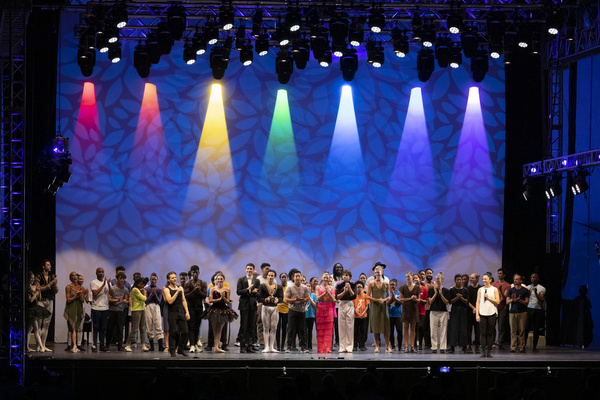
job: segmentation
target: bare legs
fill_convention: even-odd
[[[40,332],[38,326],[38,322],[36,318],[30,318],[28,324],[27,331],[27,338],[32,331],[33,331],[34,337],[37,345],[40,349],[41,352],[50,351],[43,344],[40,336]],[[27,350],[31,352],[36,350],[30,348],[29,345]]]
[[[403,339],[405,348],[405,352],[408,352],[411,348],[415,340],[416,325],[413,323],[407,322],[403,322]]]
[[[213,322],[212,325],[214,337],[214,353],[225,353],[223,352],[225,351],[220,348],[221,343],[220,338],[221,340],[221,332],[224,325],[224,322]]]

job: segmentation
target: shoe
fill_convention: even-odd
[[[374,352],[375,353],[379,353],[379,347],[375,347]]]
[[[73,348],[75,349],[71,349],[70,352],[73,353],[77,353],[82,351],[77,348]]]
[[[194,345],[192,345],[189,350],[190,353],[195,353],[196,349]]]
[[[247,353],[247,349],[245,347],[241,347],[240,350],[240,354],[244,354]]]
[[[526,353],[526,351],[523,347],[523,349],[521,349],[520,348],[519,353]]]
[[[413,347],[412,349],[411,347],[411,353],[419,353],[418,349],[417,349]]]
[[[38,350],[36,349],[32,349],[28,347],[27,350],[27,352],[32,353],[30,352],[35,352]],[[42,351],[44,350],[40,350],[40,352]]]
[[[153,352],[155,351],[154,344],[154,340],[150,340],[149,342],[150,344],[149,351]]]
[[[285,353],[290,353],[290,349],[288,347],[285,351]]]
[[[92,346],[92,349],[91,349],[93,353],[98,353],[98,348],[96,346]]]
[[[433,349],[432,351],[431,349],[432,354],[437,354],[437,349]]]
[[[492,358],[492,356],[489,350],[487,353],[487,357],[490,358]]]
[[[340,351],[339,349],[339,353],[344,353],[348,352],[344,349],[341,349]]]
[[[473,351],[471,347],[467,347],[469,348],[463,348],[463,352],[467,354],[473,354]]]
[[[72,348],[68,346],[67,346],[64,351],[66,352],[70,352]]]
[[[475,349],[475,353],[479,354],[480,352],[479,346],[476,346]]]
[[[499,345],[498,348],[499,350],[503,350],[503,351],[507,349],[502,345]]]
[[[82,346],[77,346],[78,349],[83,352],[87,350]]]
[[[107,347],[102,347],[99,349],[101,353],[102,352],[111,352],[109,346],[105,346]]]
[[[234,345],[236,347],[240,347],[240,342],[235,342]]]
[[[126,352],[132,352],[132,348],[129,346],[125,346],[125,348],[124,348]]]
[[[517,351],[514,349],[510,349],[511,354],[512,353],[515,353]]]
[[[445,350],[441,349],[443,350],[440,350],[440,354],[445,354]]]
[[[228,347],[224,345],[223,345],[220,349],[226,352],[229,351]]]
[[[310,350],[306,349],[304,349],[300,351],[302,352],[300,353],[310,353]]]
[[[533,353],[537,353],[540,351],[536,348],[534,348],[532,349]]]
[[[165,348],[163,339],[159,339],[158,341],[159,351],[165,351]]]
[[[177,349],[177,354],[179,354],[186,357],[189,355],[183,350],[179,349],[178,351]]]
[[[255,351],[252,346],[250,346],[246,348],[246,352],[249,353],[256,353],[256,349]]]
[[[388,347],[386,349],[386,353],[392,353],[393,352],[392,348]]]
[[[142,351],[145,352],[149,352],[149,348],[144,344],[143,346],[142,344]]]
[[[208,352],[209,352],[213,351],[213,347],[210,347],[208,346],[204,349]]]
[[[448,351],[448,353],[453,354],[454,354],[455,350],[454,351],[454,347],[451,347]]]
[[[196,348],[198,348],[198,347],[202,348],[203,345],[201,340],[200,337],[196,343]]]
[[[176,352],[172,351],[169,351],[171,357],[176,357]]]
[[[360,349],[360,351],[367,351],[367,348],[365,346],[361,346]]]
[[[487,356],[488,355],[484,352],[485,353],[482,353],[480,357],[482,358],[486,358]]]
[[[358,351],[358,347],[354,347],[353,350],[354,352]]]

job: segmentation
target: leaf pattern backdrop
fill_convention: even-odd
[[[223,80],[213,80],[206,53],[193,66],[184,65],[181,42],[151,70],[149,78],[141,79],[133,66],[134,42],[123,42],[123,60],[113,65],[99,52],[92,77],[83,78],[76,63],[77,43],[71,34],[62,36],[60,80],[60,122],[64,135],[70,137],[73,162],[71,180],[57,194],[57,272],[64,285],[72,269],[84,275],[86,283],[95,278],[94,268],[102,266],[112,278],[115,265],[125,265],[129,278],[135,270],[147,276],[156,271],[162,284],[168,271],[187,271],[192,264],[200,265],[200,277],[208,281],[216,270],[222,270],[231,284],[244,273],[244,264],[269,262],[278,273],[299,267],[307,278],[320,275],[339,261],[358,278],[360,272],[370,273],[375,260],[388,264],[387,276],[403,279],[404,273],[428,267],[445,272],[449,286],[454,274],[493,271],[500,265],[502,248],[505,126],[504,71],[501,60],[491,60],[489,73],[481,84],[473,83],[467,58],[459,69],[437,68],[427,83],[418,82],[414,48],[406,59],[398,59],[386,47],[386,62],[379,70],[367,64],[364,53],[359,52],[359,69],[346,94],[337,59],[330,68],[323,68],[312,58],[305,70],[294,70],[289,85],[279,85],[275,71],[275,50],[244,68],[234,50]],[[207,115],[212,84],[221,83],[225,130],[224,148],[217,149],[209,141],[218,104]],[[62,32],[72,32],[76,19],[67,14],[63,19]],[[287,102],[279,102],[278,90],[285,89]]]

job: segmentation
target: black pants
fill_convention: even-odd
[[[288,317],[288,313],[279,313],[279,318],[277,326],[276,335],[276,341],[275,345],[277,349],[283,351],[284,349],[287,331]]]
[[[203,309],[202,305],[198,306],[189,306],[190,320],[189,319],[188,324],[190,343],[191,346],[195,346],[198,340],[200,328],[201,326]]]
[[[480,346],[480,325],[476,321],[476,316],[469,307],[467,313],[468,331],[467,329],[468,335],[468,345]],[[473,334],[474,331],[474,336]]]
[[[313,334],[314,325],[317,318],[313,317],[311,318],[307,318],[305,319],[306,327],[306,339],[307,349],[312,350]]]
[[[426,313],[424,325],[424,335],[425,347],[427,348],[431,348],[431,339],[430,314],[430,310],[426,310]]]
[[[482,350],[484,352],[490,352],[494,341],[495,334],[496,314],[492,314],[494,315],[486,316],[480,315],[480,334]]]
[[[175,353],[177,346],[177,351],[183,352],[187,343],[188,337],[188,327],[187,322],[185,316],[185,312],[182,308],[181,310],[171,310],[168,312],[169,332],[169,349],[171,353]],[[177,328],[179,328],[179,336],[178,345],[177,343],[176,334],[177,336]]]
[[[125,323],[125,314],[121,311],[110,311],[108,320],[107,331],[107,338],[113,338],[116,342],[119,348],[121,348],[123,343],[123,330]],[[107,348],[109,343],[107,341]]]
[[[526,336],[529,331],[533,330],[533,344],[532,346],[534,350],[537,346],[540,334],[540,332],[544,329],[544,325],[545,313],[543,309],[539,309],[527,308],[527,317]]]
[[[363,333],[362,340],[363,345],[367,344],[369,328],[370,314],[370,308],[371,307],[367,308],[367,316],[365,324],[365,329]]]
[[[396,346],[395,345],[395,338],[394,329],[397,333],[398,345],[399,350],[402,346],[403,333],[402,326],[401,317],[390,317],[390,345],[393,350]]]
[[[368,322],[369,318],[355,318],[354,323],[354,343],[355,347],[360,347],[358,348],[365,347],[366,342],[365,338],[367,335]]]
[[[421,315],[420,313],[419,317],[418,322],[416,326],[416,335],[415,342],[414,346],[417,347],[417,344],[421,350],[422,349],[427,340],[427,336],[425,335],[426,331],[425,326],[426,328],[426,322],[428,319],[426,314]],[[430,336],[429,339],[430,341]]]
[[[500,346],[500,344],[510,344],[510,335],[511,329],[510,331],[509,316],[509,309],[507,305],[503,310],[499,310],[497,319],[498,327],[498,335],[497,342]]]
[[[239,342],[241,348],[246,347],[251,347],[252,343],[254,328],[256,325],[256,308],[251,308],[246,310],[240,310],[240,323]]]
[[[298,336],[300,349],[302,350],[306,349],[306,331],[305,316],[305,312],[301,312],[295,311],[290,309],[288,315],[288,330],[287,335],[288,345],[288,349],[293,349],[295,345],[295,341],[296,333]]]
[[[339,336],[338,321],[338,317],[334,317],[334,343],[339,346]],[[338,311],[336,308],[336,315]]]

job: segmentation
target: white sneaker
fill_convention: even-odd
[[[132,348],[129,346],[125,346],[124,351],[128,352],[132,352]]]
[[[203,348],[201,344],[200,346],[196,346],[196,352],[201,353],[203,352]]]
[[[190,353],[195,353],[196,349],[195,351],[195,347],[196,346],[192,345],[189,350]]]
[[[149,349],[147,345],[146,347],[145,343],[143,346],[142,344],[142,348],[143,352],[149,352]]]

